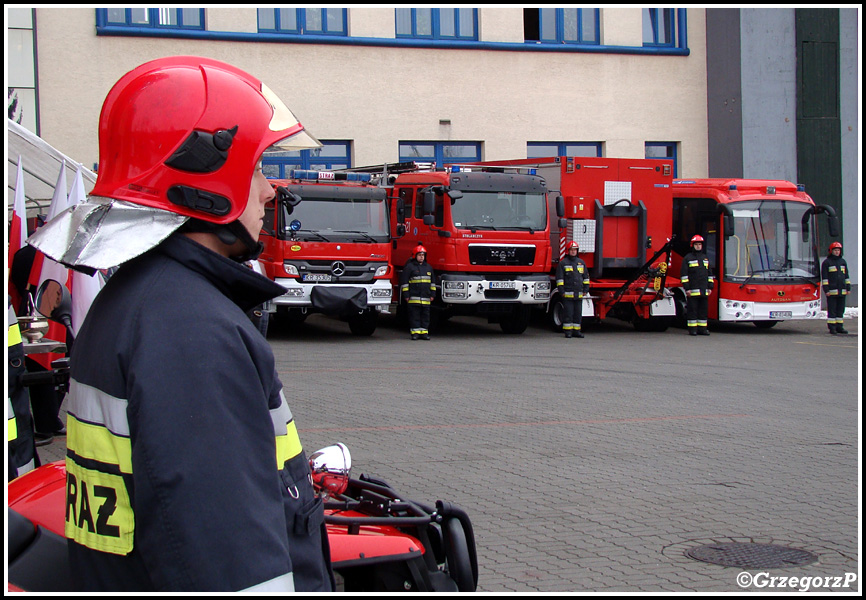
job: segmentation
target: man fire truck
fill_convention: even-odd
[[[369,174],[322,171],[294,170],[288,180],[270,179],[277,193],[272,209],[267,213],[262,238],[264,249],[259,259],[267,276],[287,289],[285,294],[274,299],[268,309],[277,313],[277,321],[302,322],[310,313],[324,313],[347,321],[352,334],[366,336],[375,332],[379,312],[387,312],[392,297],[390,228],[386,190],[373,184]]]
[[[488,172],[484,168],[435,170],[412,162],[385,166],[390,174],[393,251],[393,265],[404,265],[419,244],[427,248],[427,259],[437,276],[439,295],[432,307],[433,322],[458,315],[480,315],[499,325],[505,333],[520,334],[528,327],[531,307],[548,302],[551,289],[549,276],[551,252],[549,235],[547,189],[542,177],[525,173]],[[391,279],[399,287],[400,272],[395,272]]]

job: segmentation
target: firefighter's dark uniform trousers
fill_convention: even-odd
[[[847,262],[841,256],[837,257],[830,255],[822,264],[822,285],[827,301],[827,322],[829,333],[848,333],[843,327],[843,319],[846,306],[846,298],[851,288]]]
[[[435,297],[436,289],[435,278],[433,270],[427,262],[420,263],[413,257],[406,264],[401,275],[401,292],[407,303],[407,312],[410,328],[410,333],[414,336],[429,336],[431,297]]]
[[[556,283],[563,306],[563,330],[568,338],[574,333],[581,333],[582,311],[582,300],[589,291],[589,274],[585,263],[582,259],[566,255],[559,263],[556,274]]]
[[[714,285],[714,279],[709,264],[709,259],[705,253],[692,251],[683,258],[681,273],[681,282],[687,297],[687,307],[686,312],[687,326],[690,334],[707,335],[708,298]]]

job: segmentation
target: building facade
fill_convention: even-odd
[[[781,178],[805,183],[818,202],[834,205],[843,216],[845,249],[855,278],[859,213],[858,35],[859,9],[772,9],[526,8],[492,7],[470,8],[233,8],[7,8],[7,73],[10,114],[55,147],[88,166],[98,163],[97,125],[102,101],[112,85],[126,72],[149,59],[178,54],[202,55],[232,63],[264,80],[325,146],[319,151],[280,156],[266,164],[269,176],[282,176],[289,167],[336,168],[414,159],[439,163],[567,154],[632,158],[655,157],[673,159],[676,177],[727,177]],[[804,54],[837,65],[836,115],[810,113],[811,107],[832,112],[833,98],[814,98],[827,85],[809,85],[798,68]],[[839,149],[831,155],[814,150],[818,141]],[[826,178],[828,160],[837,176]]]

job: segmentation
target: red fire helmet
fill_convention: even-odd
[[[427,254],[427,250],[426,249],[423,245],[419,244],[415,248],[413,252],[413,257],[420,253],[424,253]]]
[[[690,244],[693,245],[696,243],[702,243],[704,242],[704,238],[702,236],[698,235],[694,235],[691,239]]]
[[[234,222],[245,209],[255,168],[265,150],[277,144],[280,149],[314,148],[322,145],[307,133],[289,109],[258,79],[236,67],[213,59],[189,56],[175,56],[150,61],[125,74],[110,90],[103,104],[99,125],[99,163],[97,180],[91,194],[125,201],[219,224]]]
[[[842,244],[839,242],[834,242],[830,244],[829,248],[829,252],[831,252],[835,249],[837,248],[842,249]]]

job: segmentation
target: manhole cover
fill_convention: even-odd
[[[685,552],[687,556],[696,560],[724,566],[748,569],[791,567],[808,565],[819,560],[816,555],[803,550],[776,545],[749,543],[723,543],[707,545],[690,549]]]

